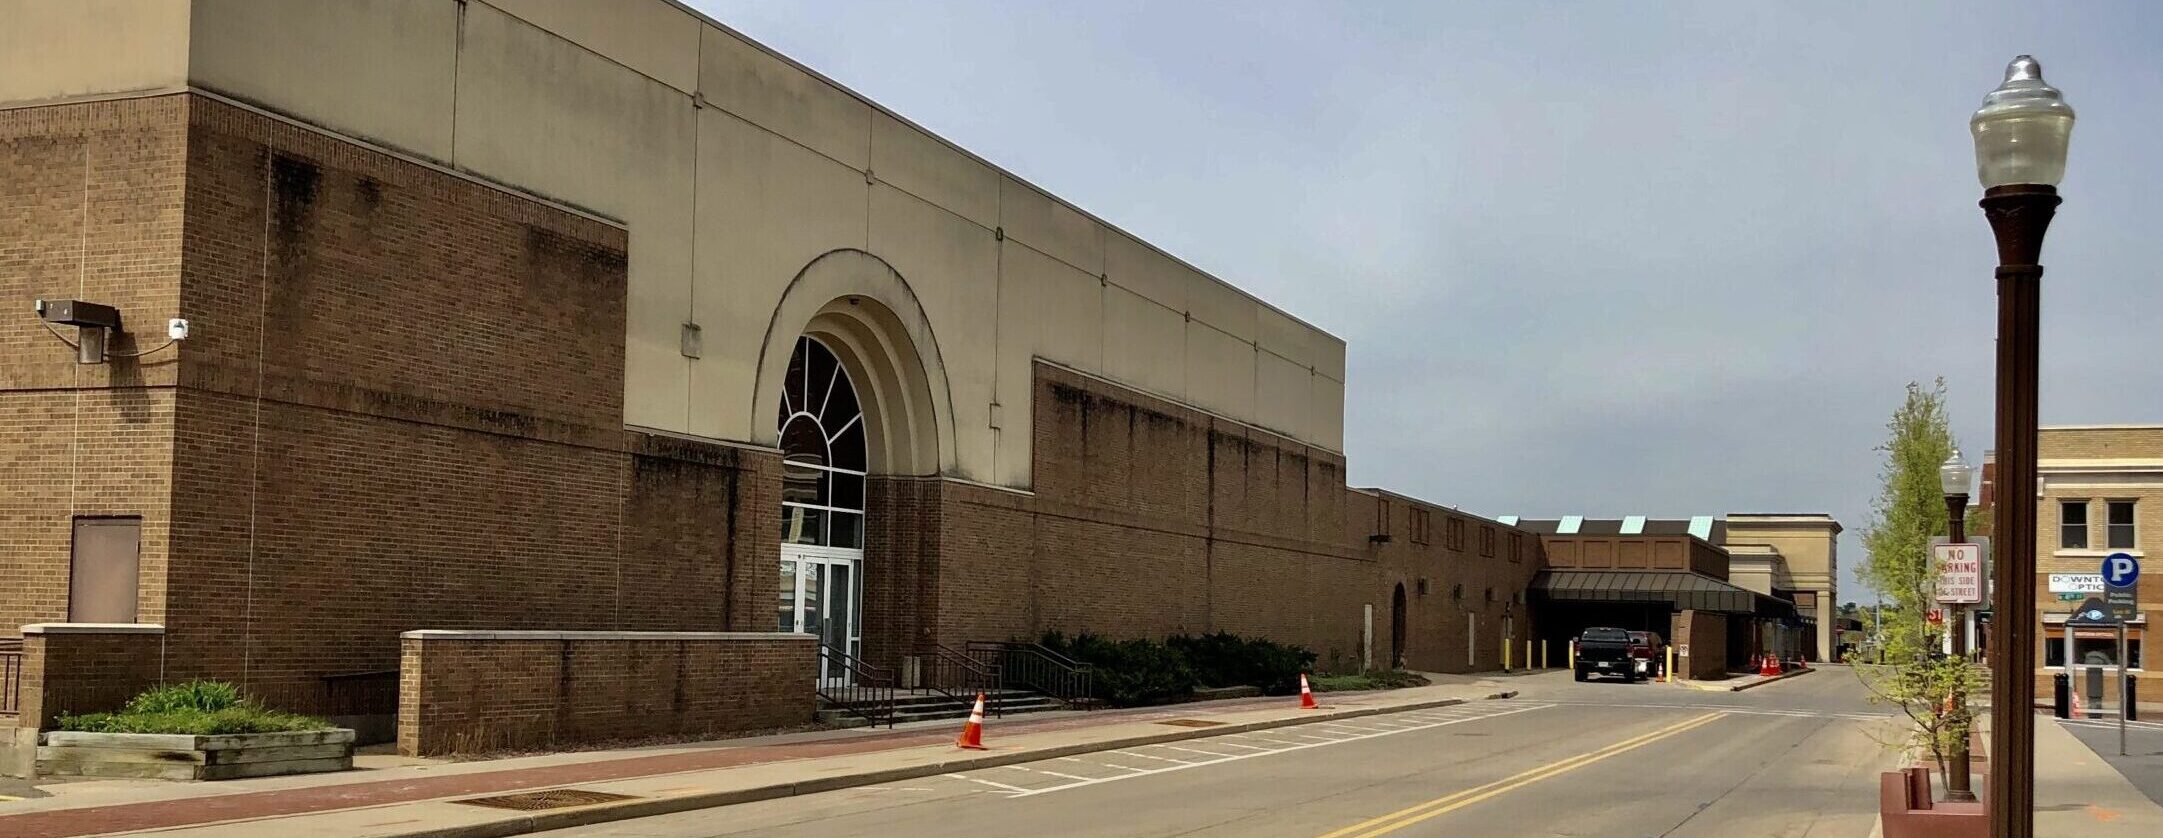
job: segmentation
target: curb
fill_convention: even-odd
[[[1338,720],[1466,704],[1470,700],[1451,698],[1380,708],[1355,709],[1308,717],[1300,716],[1200,729],[1186,729],[1106,741],[979,756],[928,764],[772,785],[663,798],[650,798],[555,812],[533,813],[495,822],[394,833],[399,838],[497,838],[781,798],[1104,751]],[[1519,691],[1509,689],[1472,700],[1513,699]]]
[[[1716,692],[1740,692],[1817,671],[1815,667],[1805,667],[1753,682],[1729,686],[1707,685],[1700,685],[1708,682],[1684,680],[1678,683],[1693,689]]]

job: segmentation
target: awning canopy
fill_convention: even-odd
[[[1693,610],[1766,616],[1794,616],[1793,603],[1757,593],[1702,574],[1683,571],[1631,571],[1549,570],[1541,573],[1532,583],[1532,590],[1553,601],[1625,602],[1664,603],[1676,610]]]

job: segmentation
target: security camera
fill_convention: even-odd
[[[183,341],[187,339],[189,334],[189,321],[183,318],[174,318],[169,320],[168,329],[168,337],[174,341]]]

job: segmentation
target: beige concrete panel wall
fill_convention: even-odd
[[[1107,231],[1105,235],[1105,275],[1111,284],[1156,302],[1176,313],[1187,312],[1192,274],[1186,268],[1150,246],[1116,231]]]
[[[1312,378],[1314,393],[1311,408],[1318,413],[1311,418],[1313,429],[1309,438],[1316,444],[1334,451],[1343,451],[1343,445],[1345,382],[1323,375],[1317,375]]]
[[[800,271],[822,254],[841,248],[868,249],[867,186],[860,172],[716,108],[699,110],[697,204],[698,234],[693,315],[704,336],[703,358],[691,364],[690,434],[733,440],[772,440],[772,417],[752,414],[760,349],[782,294]]]
[[[689,362],[680,354],[680,331],[690,307],[693,218],[693,107],[686,96],[488,5],[468,4],[460,57],[454,158],[460,167],[623,220],[630,230],[625,422],[679,432],[687,427]]]
[[[701,31],[707,27],[693,16],[668,3],[583,0],[483,0],[485,2],[687,94],[698,92]]]
[[[723,30],[702,25],[699,88],[710,103],[860,171],[868,166],[872,108],[861,100]]]
[[[997,315],[1000,297],[999,244],[985,228],[882,183],[872,187],[870,201],[871,251],[883,258],[909,283],[931,324],[942,355],[955,414],[955,461],[962,477],[987,482],[995,481],[991,405],[998,399],[996,361],[1001,340]],[[1027,389],[1015,392],[1016,399],[1026,398]]]
[[[1029,185],[1010,177],[1003,177],[1000,210],[1001,223],[1006,237],[1018,241],[1086,272],[1100,274],[1105,272],[1105,239],[1110,234],[1096,221]]]
[[[1212,278],[1194,271],[1188,271],[1187,311],[1196,319],[1251,344],[1257,341],[1258,334],[1258,303],[1252,298]]]
[[[1259,346],[1302,368],[1317,368],[1325,355],[1322,346],[1327,337],[1285,314],[1265,305],[1257,305],[1256,318],[1257,324],[1256,341]]]
[[[1314,403],[1313,372],[1266,351],[1256,354],[1255,410],[1256,422],[1265,428],[1301,439],[1311,439],[1319,406]]]
[[[194,85],[305,119],[346,134],[438,161],[453,160],[454,82],[461,12],[450,0],[341,0],[337,2],[293,2],[289,0],[195,0],[188,75]]]
[[[1010,241],[1002,243],[1001,264],[999,375],[998,390],[1001,406],[1001,426],[995,433],[998,443],[995,451],[997,484],[1017,487],[1031,485],[1034,398],[1028,396],[1033,386],[1033,360],[1038,357],[1081,370],[1104,370],[1104,281],[1019,243]]]
[[[871,167],[877,179],[978,224],[988,231],[999,224],[1000,175],[995,169],[949,147],[946,143],[881,111],[872,114]]]
[[[186,82],[190,33],[190,14],[188,0],[0,0],[0,103],[31,101],[84,95],[181,87]]]
[[[1114,285],[1103,288],[1104,356],[1104,375],[1115,380],[1172,400],[1187,401],[1185,320],[1183,315]]]
[[[1186,340],[1185,363],[1188,402],[1204,408],[1248,421],[1255,415],[1256,351],[1251,344],[1199,321],[1190,320],[1185,323]]]

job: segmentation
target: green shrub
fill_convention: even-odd
[[[1199,682],[1183,656],[1158,642],[1146,640],[1113,641],[1085,632],[1069,637],[1057,631],[1046,633],[1040,642],[1053,651],[1092,666],[1095,696],[1113,706],[1124,707],[1163,703],[1190,695]]]
[[[200,680],[154,688],[136,696],[118,713],[61,714],[57,720],[58,730],[100,733],[120,733],[216,735],[329,729],[330,725],[320,719],[265,709],[244,698],[233,684]]]
[[[1375,670],[1356,674],[1321,676],[1312,679],[1312,688],[1318,692],[1326,692],[1392,689],[1427,685],[1431,682],[1423,676],[1402,670]]]
[[[1216,687],[1241,686],[1257,686],[1270,695],[1289,695],[1297,692],[1299,674],[1312,671],[1317,656],[1303,647],[1286,645],[1262,638],[1248,639],[1226,632],[1195,636],[1180,635],[1167,638],[1166,645],[1183,656],[1203,684]]]
[[[192,680],[182,683],[165,685],[148,690],[136,696],[128,702],[122,712],[130,714],[164,714],[189,711],[214,712],[240,706],[244,703],[238,688],[230,683],[202,680]]]

